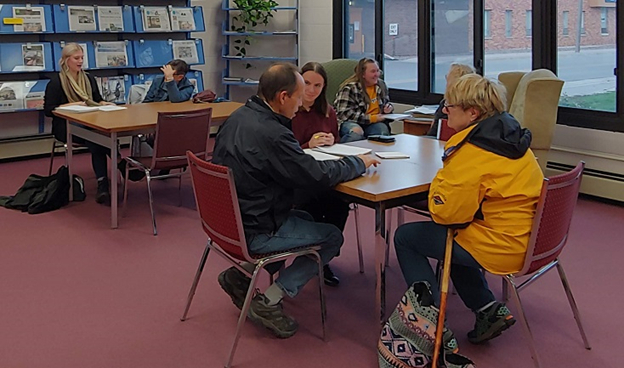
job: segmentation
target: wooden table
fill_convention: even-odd
[[[117,141],[119,137],[136,135],[136,134],[153,132],[156,126],[158,112],[173,112],[192,111],[212,107],[212,121],[222,122],[234,111],[243,104],[237,102],[203,103],[195,104],[190,101],[181,103],[160,102],[130,105],[125,105],[126,109],[117,111],[105,112],[73,113],[58,111],[54,111],[55,115],[67,120],[67,146],[72,147],[72,139],[74,135],[109,148],[111,152],[110,178],[111,182],[111,228],[118,228],[118,211],[117,164],[118,158]],[[72,152],[70,148],[67,152],[67,161],[70,178],[72,177]],[[70,201],[73,194],[70,187]]]
[[[444,149],[444,142],[433,139],[405,134],[395,135],[396,143],[388,144],[366,141],[361,141],[350,143],[355,146],[369,148],[374,151],[397,151],[409,154],[410,159],[386,159],[377,167],[370,167],[363,176],[351,181],[339,184],[335,189],[349,201],[375,209],[375,257],[376,281],[376,308],[382,324],[385,319],[385,275],[386,251],[389,244],[386,232],[385,211],[389,209],[419,200],[428,192],[430,183],[442,165],[441,159]]]

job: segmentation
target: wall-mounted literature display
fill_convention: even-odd
[[[22,81],[0,82],[0,113],[23,111],[28,111],[43,110],[44,96],[45,89],[49,80],[39,80],[37,81]]]
[[[160,67],[173,59],[181,59],[187,62],[189,65],[204,64],[205,62],[203,51],[203,42],[199,39],[194,39],[190,40],[143,40],[133,41],[134,53],[136,60],[136,67],[140,68],[151,67]]]
[[[132,6],[127,5],[113,6],[99,6],[95,5],[83,6],[61,4],[53,5],[55,29],[57,33],[69,33],[78,32],[87,33],[91,32],[110,33],[131,33],[135,32]]]
[[[120,104],[124,104],[127,102],[128,96],[132,82],[132,77],[129,75],[122,75],[120,76],[100,77],[96,77],[97,84],[102,97],[105,101]]]
[[[0,34],[31,34],[54,33],[54,28],[51,5],[37,4],[5,4],[0,6]]]
[[[171,6],[142,6],[134,7],[134,16],[137,33],[150,32],[200,32],[205,31],[204,21],[202,7],[197,6],[191,7],[175,7]]]
[[[54,66],[52,48],[50,42],[33,42],[31,43],[0,43],[0,73],[12,73],[35,72],[54,71]]]

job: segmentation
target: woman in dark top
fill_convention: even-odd
[[[295,136],[302,148],[312,148],[320,146],[330,146],[339,141],[337,117],[335,110],[328,104],[326,97],[327,75],[322,65],[315,62],[309,62],[302,67],[301,72],[305,82],[305,87],[302,106],[292,121],[292,129]],[[297,191],[297,208],[311,214],[316,222],[328,223],[334,225],[343,231],[349,214],[349,204],[340,199],[333,191]],[[325,283],[330,286],[337,286],[339,281],[327,264],[324,269]]]
[[[66,142],[66,120],[54,115],[53,110],[61,105],[78,104],[92,106],[111,104],[103,100],[99,91],[94,77],[82,70],[84,54],[82,47],[76,43],[69,43],[62,49],[62,56],[59,62],[62,70],[51,78],[46,88],[44,100],[44,107],[45,115],[52,118],[52,133],[58,141]],[[73,136],[73,142],[86,145],[91,153],[92,157],[92,165],[98,182],[96,199],[97,203],[110,203],[109,184],[107,174],[107,156],[110,150],[97,144]]]

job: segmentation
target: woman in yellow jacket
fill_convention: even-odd
[[[481,271],[482,267],[494,274],[509,274],[520,270],[527,250],[532,222],[544,177],[530,148],[531,133],[505,111],[506,102],[504,88],[499,83],[475,74],[462,77],[446,91],[444,112],[448,115],[448,125],[458,132],[446,143],[443,161],[443,168],[439,170],[430,187],[428,203],[433,222],[406,223],[397,230],[394,241],[401,270],[408,285],[418,281],[428,281],[435,295],[439,294],[437,280],[427,258],[443,259],[447,227],[456,228],[453,247],[451,277],[456,290],[466,306],[476,314],[475,328],[468,333],[469,342],[479,344],[497,336],[516,322],[505,304],[496,301]]]

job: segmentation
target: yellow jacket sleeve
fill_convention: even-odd
[[[431,185],[428,202],[430,212],[434,221],[439,224],[446,225],[456,225],[471,223],[480,206],[485,194],[482,188],[482,175],[478,165],[475,164],[474,160],[465,160],[460,150],[448,160],[443,168],[439,170]]]

